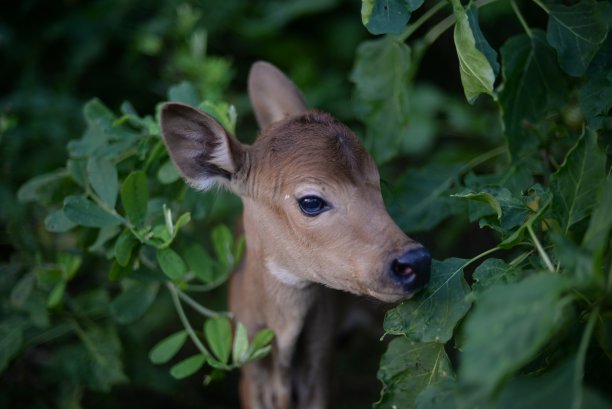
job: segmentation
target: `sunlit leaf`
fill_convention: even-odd
[[[204,328],[206,338],[214,355],[223,363],[227,363],[228,362],[232,346],[231,322],[227,317],[219,316],[221,317],[211,318],[206,321]]]
[[[496,64],[496,53],[489,45],[481,31],[478,23],[477,12],[477,8],[471,6],[465,9],[459,0],[452,0],[453,10],[456,20],[454,34],[454,40],[459,60],[461,79],[465,95],[468,102],[473,103],[480,94],[485,93],[493,96],[493,86],[495,81],[496,73],[492,65],[492,62]]]
[[[232,358],[234,363],[239,363],[246,359],[245,353],[247,352],[249,345],[248,340],[247,329],[243,324],[239,322],[236,327],[234,337],[232,349]]]

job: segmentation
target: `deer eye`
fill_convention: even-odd
[[[320,197],[310,195],[312,196],[306,196],[298,200],[298,204],[303,214],[310,217],[314,217],[324,212],[329,209],[327,202]]]

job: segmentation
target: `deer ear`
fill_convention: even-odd
[[[241,165],[243,148],[241,144],[228,133],[214,118],[209,115],[189,106],[178,103],[166,103],[161,109],[161,126],[164,141],[172,160],[189,184],[198,189],[206,189],[219,182],[229,185]]]
[[[288,116],[296,115],[307,110],[307,106],[301,93],[293,83],[277,68],[273,65],[266,62],[259,61],[252,65],[248,80],[248,87],[249,95],[255,114],[258,123],[261,129]]]

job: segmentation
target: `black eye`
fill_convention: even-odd
[[[312,217],[316,216],[324,212],[329,208],[327,203],[322,198],[315,196],[306,196],[299,199],[298,203],[302,212],[307,216]]]

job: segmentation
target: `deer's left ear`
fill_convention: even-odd
[[[178,103],[166,103],[161,110],[161,126],[164,141],[172,160],[189,184],[198,189],[206,189],[217,183],[229,184],[241,166],[243,146],[234,138],[211,116],[192,107]]]

